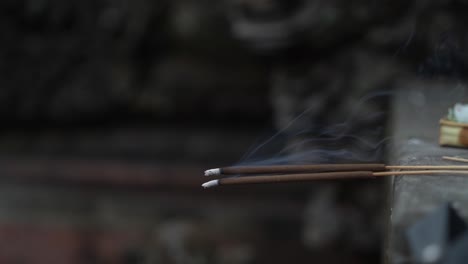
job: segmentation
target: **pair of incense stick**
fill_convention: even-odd
[[[208,181],[201,186],[208,188],[221,185],[256,184],[265,183],[291,182],[321,180],[342,179],[361,179],[397,175],[413,175],[436,174],[461,174],[468,175],[468,166],[438,165],[398,165],[390,166],[383,164],[319,164],[315,165],[285,165],[263,166],[242,166],[218,168],[205,171],[205,176],[240,175],[246,175],[248,176],[224,178]],[[391,171],[393,170],[405,170],[403,171]]]

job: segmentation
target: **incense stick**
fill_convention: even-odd
[[[259,184],[290,182],[297,182],[321,180],[344,179],[360,179],[400,175],[418,175],[441,174],[449,174],[468,175],[468,171],[458,170],[418,170],[414,171],[388,171],[382,172],[362,171],[340,172],[309,173],[299,174],[269,175],[267,176],[263,175],[239,177],[227,178],[212,180],[201,185],[205,188],[208,188],[223,185]]]
[[[453,157],[447,156],[443,156],[442,159],[447,160],[453,161],[464,162],[468,162],[468,159],[463,158],[459,157]]]
[[[337,172],[344,171],[373,171],[398,170],[468,170],[468,166],[452,165],[394,165],[388,166],[384,164],[317,164],[313,165],[284,165],[262,166],[249,166],[229,167],[210,169],[205,171],[205,176],[233,175],[240,174],[270,174],[293,173]]]
[[[205,176],[231,175],[242,174],[268,174],[291,173],[319,172],[328,172],[351,171],[385,171],[385,164],[315,164],[313,165],[281,165],[259,166],[239,166],[227,167],[211,169],[205,171]]]
[[[369,171],[353,171],[351,172],[333,172],[315,173],[295,174],[273,175],[267,175],[269,176],[262,175],[252,176],[238,177],[224,178],[210,181],[203,184],[202,187],[207,188],[222,185],[254,184],[267,183],[295,182],[304,181],[322,180],[333,179],[343,179],[370,178],[374,177],[373,172]]]

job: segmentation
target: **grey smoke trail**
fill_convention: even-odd
[[[312,108],[308,108],[290,122],[284,127],[266,140],[250,149],[236,165],[257,164],[280,164],[289,163],[322,162],[332,159],[344,159],[364,161],[368,161],[375,157],[375,152],[381,152],[389,138],[382,139],[375,143],[365,139],[361,136],[352,133],[353,123],[358,122],[371,122],[385,116],[385,112],[358,114],[364,104],[377,98],[391,96],[392,91],[383,91],[370,94],[361,98],[345,121],[341,123],[326,127],[315,127],[311,124],[308,128],[297,131],[289,131],[289,128],[306,115]],[[304,137],[297,142],[294,142],[266,157],[259,155],[259,152],[266,149],[281,137],[293,139]],[[370,154],[367,156],[345,149],[337,142],[346,141],[352,146]],[[320,147],[318,149],[308,146],[314,143],[325,144],[332,146],[328,148]],[[377,128],[372,128],[371,134],[378,135],[383,133]]]

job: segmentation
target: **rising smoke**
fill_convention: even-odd
[[[360,99],[353,110],[345,120],[336,124],[325,126],[319,124],[314,120],[310,120],[309,112],[313,107],[306,110],[296,117],[288,124],[273,135],[259,143],[253,145],[236,165],[255,165],[294,164],[318,163],[355,162],[368,162],[380,160],[384,153],[386,144],[390,138],[384,138],[386,112],[365,112],[366,104],[387,102],[392,94],[389,90],[373,93]],[[307,126],[297,126],[298,122]]]

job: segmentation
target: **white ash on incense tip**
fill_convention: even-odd
[[[217,176],[221,174],[221,170],[218,168],[214,168],[216,169],[212,169],[206,170],[204,174],[206,175],[204,176]]]
[[[219,180],[212,180],[207,182],[206,182],[202,184],[202,187],[206,189],[207,188],[218,186],[219,182]]]

